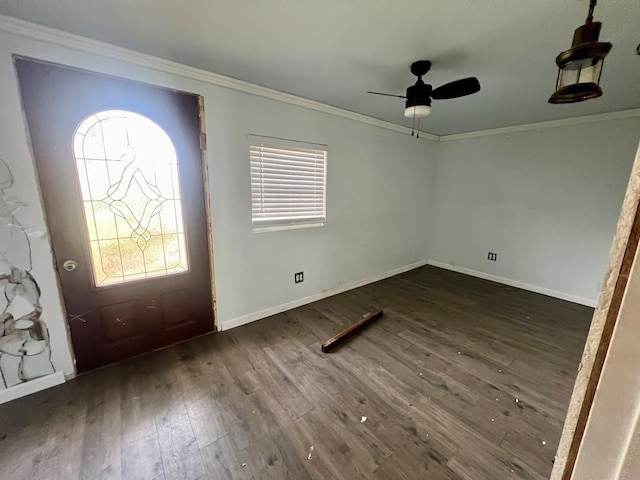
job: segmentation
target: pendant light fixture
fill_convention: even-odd
[[[549,99],[549,103],[574,103],[601,96],[603,92],[599,84],[604,59],[612,47],[611,43],[598,41],[602,22],[593,22],[593,13],[597,0],[590,0],[588,16],[585,24],[577,28],[574,33],[572,47],[557,56],[556,61],[559,68],[556,86],[556,90]]]

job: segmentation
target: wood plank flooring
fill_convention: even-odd
[[[431,267],[422,268],[232,330],[205,336],[81,376],[63,385],[0,406],[0,479],[256,479],[374,479],[483,480],[548,478],[591,316],[589,308]],[[358,320],[364,313],[383,308],[385,316],[328,355],[320,352],[321,343]]]

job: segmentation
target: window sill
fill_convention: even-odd
[[[319,223],[300,224],[282,225],[275,226],[253,227],[252,229],[253,233],[261,233],[279,231],[286,230],[301,229],[310,228],[323,227],[326,222]]]

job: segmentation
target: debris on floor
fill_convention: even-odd
[[[321,346],[321,350],[323,353],[327,353],[333,348],[351,336],[360,331],[374,320],[382,316],[384,311],[380,310],[374,313],[365,313],[358,322],[342,332],[325,342]]]

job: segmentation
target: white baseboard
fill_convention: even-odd
[[[307,297],[297,299],[293,301],[246,315],[220,322],[220,331],[226,330],[250,323],[257,320],[293,309],[334,295],[378,281],[418,268],[427,264],[427,260],[424,260],[389,271],[385,273],[350,283],[340,285]]]
[[[2,404],[27,395],[55,386],[65,382],[65,377],[63,372],[55,372],[55,373],[26,382],[4,389],[0,390],[0,404]]]
[[[480,278],[511,286],[575,303],[591,307],[597,306],[597,300],[570,294],[523,282],[462,267],[431,260],[427,260],[427,264],[433,266]]]

